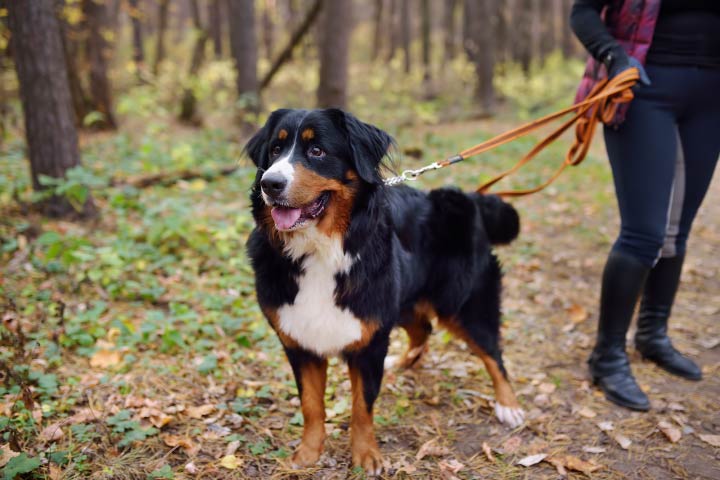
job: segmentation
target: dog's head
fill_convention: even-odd
[[[296,110],[282,109],[272,113],[265,124],[250,140],[244,149],[258,168],[253,191],[254,213],[259,225],[274,232],[292,232],[314,226],[329,235],[335,232],[342,234],[348,227],[354,202],[358,194],[375,189],[383,183],[380,173],[381,163],[393,141],[389,135],[376,127],[362,122],[350,114],[337,109],[313,110]]]

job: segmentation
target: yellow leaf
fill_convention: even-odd
[[[229,470],[234,470],[241,466],[243,462],[234,455],[227,455],[222,457],[220,461],[220,465],[225,468]]]
[[[586,309],[580,305],[576,304],[572,304],[567,310],[570,317],[573,323],[579,323],[583,321],[588,318],[588,313]]]
[[[215,406],[211,404],[208,404],[195,407],[191,406],[186,409],[186,414],[190,417],[195,419],[199,419],[213,412],[215,408]]]
[[[111,349],[114,345],[105,341],[99,340],[96,344],[97,349],[90,359],[90,366],[96,368],[108,368],[113,367],[119,364],[121,359],[120,352]]]

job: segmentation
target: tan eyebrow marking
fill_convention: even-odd
[[[314,138],[315,134],[314,130],[310,128],[306,128],[302,133],[301,138],[306,141]]]
[[[283,129],[281,129],[278,134],[278,138],[283,141],[286,137],[287,139],[288,134],[287,130]]]

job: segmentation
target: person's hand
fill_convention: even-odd
[[[624,71],[630,68],[637,68],[639,73],[639,83],[646,86],[652,84],[641,62],[635,57],[628,56],[624,49],[620,48],[612,50],[605,55],[603,61],[608,71],[608,77],[612,78]]]

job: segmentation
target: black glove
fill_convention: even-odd
[[[621,47],[610,49],[603,57],[603,63],[607,69],[609,78],[613,78],[620,73],[630,68],[637,68],[639,72],[639,82],[644,85],[650,85],[651,82],[643,66],[639,60],[634,57],[628,56],[624,49]]]

